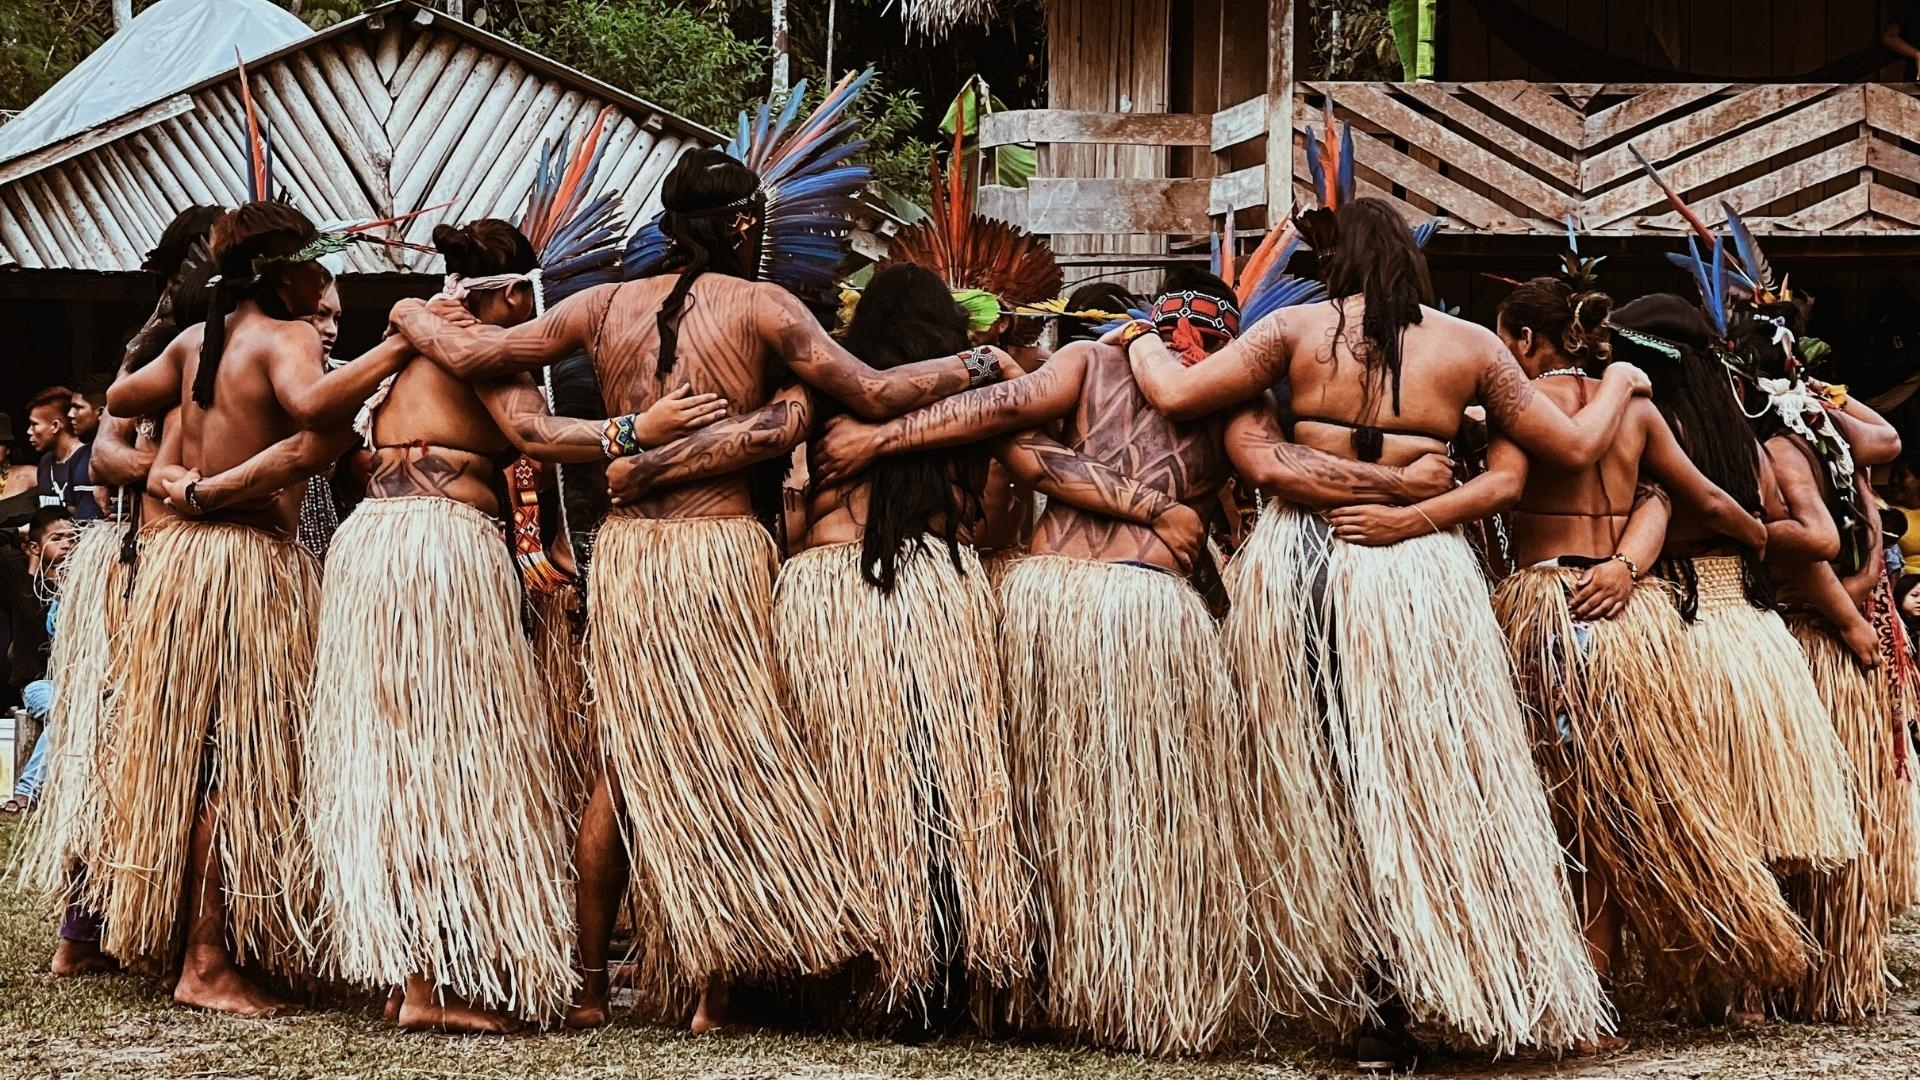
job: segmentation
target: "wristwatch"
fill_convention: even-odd
[[[976,389],[998,382],[998,375],[992,354],[986,347],[977,346],[961,354],[970,378],[969,389]]]
[[[185,501],[189,509],[196,515],[202,513],[203,509],[197,498],[197,481],[190,481],[186,486],[184,492]]]

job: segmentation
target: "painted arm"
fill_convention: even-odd
[[[1043,432],[1032,430],[1003,439],[995,448],[995,456],[1019,482],[1076,508],[1149,527],[1179,501],[1171,495],[1086,457]]]
[[[816,483],[825,486],[837,485],[864,471],[880,456],[973,443],[1032,428],[1070,414],[1078,400],[1093,344],[1077,343],[1061,350],[1039,372],[952,396],[914,412],[876,425],[836,418],[813,446],[812,467]]]
[[[242,463],[220,473],[205,478],[171,460],[156,464],[149,476],[148,493],[163,500],[184,516],[203,516],[223,510],[248,507],[269,501],[288,487],[323,472],[351,448],[356,438],[352,430],[338,426],[328,431],[302,431],[269,446]],[[186,486],[193,483],[198,512],[186,500]],[[167,458],[166,442],[174,436],[171,429],[163,440],[162,457]]]
[[[1386,546],[1419,536],[1445,531],[1517,506],[1524,488],[1528,465],[1527,455],[1513,442],[1497,435],[1488,446],[1488,469],[1471,480],[1443,494],[1409,506],[1347,506],[1328,511],[1325,516],[1336,538],[1364,546]]]
[[[432,313],[425,302],[415,299],[401,300],[392,310],[389,321],[415,348],[455,376],[472,382],[497,379],[555,364],[575,352],[585,350],[619,285],[605,285],[587,289],[567,299],[539,318],[511,328],[444,320]]]
[[[552,416],[544,396],[529,373],[480,385],[476,392],[503,433],[520,452],[539,461],[562,463],[598,461],[607,457],[603,436],[610,422]],[[714,393],[693,394],[690,387],[684,385],[659,398],[649,409],[635,417],[635,433],[642,448],[655,448],[725,417],[728,404]]]
[[[758,330],[763,343],[785,362],[796,378],[840,401],[857,415],[869,421],[886,420],[967,390],[972,382],[963,356],[951,355],[882,370],[871,368],[834,341],[800,301],[782,288],[766,284],[757,293]],[[1017,373],[1019,369],[1004,353],[994,350],[1003,377]]]
[[[190,351],[198,348],[199,334],[191,330],[175,337],[156,359],[136,371],[122,372],[107,391],[107,409],[113,416],[136,417],[163,414],[180,405],[183,399],[182,376],[184,361]]]
[[[1874,410],[1849,395],[1844,407],[1828,412],[1841,436],[1847,441],[1856,465],[1861,468],[1888,464],[1897,459],[1902,451],[1902,440],[1897,430]]]
[[[390,336],[357,359],[328,372],[318,336],[311,326],[301,323],[288,326],[283,333],[284,348],[274,350],[270,375],[277,400],[296,423],[307,429],[324,429],[347,423],[388,376],[392,375],[417,354],[410,342],[400,335]]]
[[[1183,364],[1156,334],[1142,335],[1131,344],[1127,353],[1136,383],[1153,408],[1175,421],[1194,420],[1250,400],[1283,379],[1289,370],[1291,345],[1287,332],[1288,313],[1283,310],[1271,315],[1201,364],[1190,367]]]
[[[107,486],[143,488],[157,454],[155,449],[140,450],[136,445],[138,421],[109,414],[104,415],[92,446],[91,466],[94,483]]]
[[[1578,471],[1594,466],[1614,439],[1631,399],[1648,388],[1647,378],[1638,368],[1619,362],[1607,367],[1600,390],[1577,414],[1570,416],[1535,390],[1531,380],[1498,339],[1488,334],[1491,344],[1478,385],[1478,400],[1485,407],[1489,423],[1545,466],[1566,471]]]
[[[1428,455],[1405,467],[1392,467],[1349,460],[1330,453],[1289,442],[1265,400],[1256,400],[1238,409],[1226,425],[1225,444],[1228,457],[1238,474],[1254,487],[1292,503],[1317,508],[1370,504],[1408,505],[1443,493],[1453,486],[1453,461],[1439,455]]]
[[[694,433],[654,449],[614,460],[607,469],[607,479],[614,506],[635,502],[655,487],[688,483],[738,471],[787,454],[805,439],[813,419],[813,405],[807,386],[796,384],[784,388],[762,409],[713,423]]]
[[[1787,437],[1776,437],[1767,441],[1764,448],[1784,506],[1784,517],[1767,523],[1769,561],[1783,563],[1806,562],[1826,562],[1838,557],[1841,547],[1837,527],[1821,496],[1819,482],[1805,453]]]
[[[1763,554],[1769,539],[1768,529],[1759,519],[1701,473],[1684,451],[1656,407],[1649,402],[1635,402],[1633,418],[1643,426],[1645,438],[1640,466],[1641,474],[1656,481],[1673,500],[1700,515],[1713,530]]]

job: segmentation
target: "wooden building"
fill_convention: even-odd
[[[412,0],[398,0],[295,42],[250,64],[253,93],[276,143],[276,180],[294,204],[317,221],[365,221],[449,203],[398,228],[398,237],[425,244],[435,224],[517,213],[541,145],[570,131],[577,140],[603,107],[612,106],[598,183],[621,192],[630,220],[643,221],[658,210],[660,183],[683,149],[720,142],[719,134]],[[154,285],[138,264],[174,211],[191,203],[236,204],[246,191],[241,171],[244,124],[237,79],[227,71],[0,164],[0,319],[7,328],[8,363],[0,366],[0,400],[18,401],[39,386],[114,368],[124,339],[152,308]],[[394,298],[425,293],[440,270],[437,257],[374,245],[355,245],[341,286],[349,317],[343,332],[343,350],[372,342]]]
[[[1048,0],[1048,107],[989,116],[982,141],[1040,143],[1040,174],[1026,190],[985,188],[982,208],[1052,237],[1076,277],[1177,260],[1230,215],[1249,237],[1310,192],[1303,141],[1327,101],[1354,127],[1360,191],[1390,199],[1411,219],[1445,218],[1431,249],[1439,292],[1484,319],[1504,290],[1480,271],[1518,277],[1552,270],[1571,218],[1586,250],[1610,255],[1608,284],[1624,295],[1685,286],[1662,257],[1679,243],[1681,223],[1633,159],[1629,143],[1647,155],[1711,223],[1730,202],[1802,284],[1823,298],[1818,327],[1842,339],[1882,314],[1865,299],[1920,293],[1906,260],[1920,254],[1920,89],[1878,40],[1891,4],[1856,0],[1441,0],[1437,81],[1410,84],[1319,81],[1302,0]]]

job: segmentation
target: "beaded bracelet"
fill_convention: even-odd
[[[1148,335],[1157,333],[1156,327],[1150,322],[1136,319],[1129,322],[1121,331],[1119,339],[1119,345],[1123,352],[1129,351],[1132,344],[1136,341]]]
[[[1630,574],[1630,579],[1635,582],[1639,580],[1641,575],[1639,567],[1631,558],[1623,553],[1617,552],[1611,556],[1611,561],[1617,561],[1628,567]]]
[[[637,454],[643,449],[639,441],[637,431],[638,415],[632,413],[607,419],[601,435],[601,443],[604,456],[610,459]]]

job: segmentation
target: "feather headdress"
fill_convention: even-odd
[[[1356,198],[1355,145],[1350,121],[1335,121],[1333,97],[1329,94],[1323,101],[1321,123],[1318,130],[1307,130],[1305,143],[1308,170],[1313,183],[1317,205],[1309,208],[1294,207],[1292,223],[1307,245],[1322,255],[1338,247],[1338,229],[1335,212]],[[1411,229],[1416,243],[1422,250],[1442,225],[1440,218],[1430,218]]]
[[[928,219],[896,234],[880,267],[902,262],[923,266],[941,277],[964,306],[972,293],[992,298],[992,318],[985,318],[988,327],[1002,314],[1051,314],[1038,306],[1057,298],[1064,285],[1064,276],[1047,242],[1009,223],[975,212],[972,186],[959,162],[963,134],[957,131],[952,156],[944,173],[938,162],[933,163],[930,215]],[[989,311],[979,297],[971,297],[979,307],[977,314],[984,319]]]
[[[873,77],[872,69],[848,75],[803,119],[798,118],[808,84],[801,81],[776,113],[771,102],[762,103],[752,115],[741,112],[734,137],[724,150],[759,174],[763,204],[755,280],[772,281],[800,295],[827,295],[847,257],[847,242],[858,194],[872,176],[870,167],[852,161],[868,144],[852,137],[859,124],[848,112]],[[667,269],[672,253],[658,216],[633,237],[623,259],[623,274],[629,279],[655,275]]]

